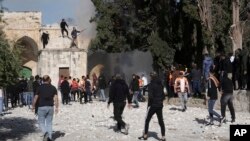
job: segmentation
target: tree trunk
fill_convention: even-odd
[[[197,0],[198,2],[199,14],[202,24],[202,25],[205,29],[207,31],[210,33],[212,33],[212,10],[211,12],[212,1],[210,0]],[[204,49],[205,51],[206,49],[209,54],[211,50],[213,50],[213,37],[209,37],[212,43],[212,46],[210,47],[209,47],[206,45],[204,46],[203,51],[204,53]]]
[[[233,11],[233,23],[230,28],[229,33],[230,37],[232,41],[232,51],[235,52],[235,50],[243,48],[242,47],[242,39],[243,29],[240,21],[239,18],[240,3],[239,0],[234,0],[232,1]]]
[[[211,7],[212,3],[211,0],[196,0],[198,1],[199,15],[201,19],[203,26],[207,28],[208,31],[212,32],[212,24],[211,11]]]

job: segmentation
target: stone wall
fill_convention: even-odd
[[[42,13],[40,12],[5,12],[2,18],[5,24],[3,29],[5,33],[7,38],[13,41],[16,41],[21,38],[25,36],[27,36],[31,38],[37,43],[39,44],[40,42],[40,36],[39,32],[41,25],[41,19]]]
[[[34,48],[36,48],[33,52],[38,56],[38,62],[31,60],[23,65],[32,69],[32,76],[37,74],[41,76],[46,75],[44,74],[50,75],[52,79],[52,83],[56,86],[58,81],[59,73],[59,67],[68,67],[72,77],[79,77],[86,74],[87,68],[87,54],[85,50],[87,50],[88,46],[86,43],[85,39],[79,36],[78,41],[78,49],[70,49],[70,45],[72,41],[70,38],[63,38],[61,35],[60,24],[42,26],[42,12],[5,12],[2,18],[4,21],[3,29],[6,35],[7,39],[9,39],[10,43],[14,43],[19,40],[27,39],[28,44]],[[48,44],[44,50],[41,40],[41,36],[43,31],[48,31],[50,38]],[[73,27],[68,27],[69,37]]]
[[[86,75],[86,71],[87,65],[86,67],[87,53],[82,49],[73,48],[71,49],[49,49],[41,50],[40,53],[39,59],[38,70],[39,74],[43,76],[43,75],[47,75],[51,76],[52,82],[53,85],[57,86],[59,78],[59,68],[69,68],[70,76],[72,76],[74,78],[81,78],[82,75]]]
[[[40,33],[41,35],[43,31],[44,32],[48,31],[49,35],[49,39],[50,38],[47,46],[45,47],[48,49],[61,49],[70,48],[71,42],[72,44],[71,32],[73,28],[72,26],[69,26],[67,30],[68,30],[68,33],[69,37],[64,37],[63,39],[61,32],[60,25],[56,24],[54,25],[49,26],[51,25],[43,26],[41,29],[41,33]],[[79,37],[78,38],[78,48],[86,49],[87,48],[86,44],[85,47],[82,43],[83,38]],[[63,34],[66,35],[66,33]]]

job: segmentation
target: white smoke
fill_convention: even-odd
[[[91,0],[80,0],[78,5],[77,6],[76,12],[77,18],[75,20],[79,31],[80,30],[84,30],[82,34],[81,32],[80,40],[82,39],[82,41],[81,41],[84,45],[85,47],[89,45],[90,40],[94,38],[96,34],[96,27],[95,23],[90,23],[91,16],[92,17],[94,17],[95,13],[95,7],[92,2]]]

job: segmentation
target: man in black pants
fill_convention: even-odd
[[[64,104],[68,104],[69,100],[69,96],[70,90],[69,81],[68,83],[67,77],[64,77],[63,83],[62,81],[60,88],[61,86],[62,98],[62,103]]]
[[[44,31],[41,37],[41,40],[43,44],[43,49],[45,49],[45,47],[48,43],[49,39],[49,34],[47,30],[45,33]]]
[[[66,28],[67,26],[68,28],[68,25],[65,21],[63,18],[60,24],[61,29],[62,37],[64,37],[64,30],[66,33],[68,37],[68,32]]]
[[[128,85],[126,83],[121,77],[120,75],[116,75],[116,79],[112,85],[110,89],[109,95],[108,108],[109,108],[110,103],[113,102],[114,112],[114,118],[117,122],[118,130],[119,130],[126,135],[128,134],[128,131],[129,125],[125,123],[122,119],[122,114],[126,104],[126,99],[128,99],[128,105],[130,108],[131,104],[131,97],[130,97]]]
[[[153,72],[149,75],[151,76],[151,81],[149,85],[148,86],[148,108],[145,123],[144,132],[142,136],[137,139],[143,140],[147,140],[148,136],[148,133],[149,123],[153,115],[156,113],[161,130],[162,138],[159,140],[164,141],[165,141],[165,127],[163,119],[162,111],[163,107],[163,101],[165,97],[164,94],[163,90],[163,86],[160,80],[155,72]]]
[[[225,117],[226,111],[226,105],[227,107],[227,104],[230,111],[232,121],[231,119],[232,124],[234,121],[235,123],[235,112],[233,104],[233,84],[232,80],[228,77],[227,73],[225,73],[222,79],[221,85],[222,93],[223,91],[222,96],[220,102],[221,100],[221,115],[222,117],[221,122],[225,122],[226,121]]]

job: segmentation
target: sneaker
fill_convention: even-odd
[[[226,119],[227,118],[223,117],[221,118],[220,119],[220,124],[225,123],[226,123]]]
[[[142,136],[137,138],[140,140],[147,140],[147,136],[146,138],[143,134]]]
[[[44,135],[43,140],[44,141],[48,141],[49,139],[49,135],[47,131]]]
[[[130,124],[126,124],[123,130],[120,131],[122,132],[126,135],[128,135],[129,125]]]
[[[185,112],[186,111],[185,107],[183,110],[182,108],[182,112]]]
[[[209,126],[207,125],[214,125],[214,123],[212,122],[209,122],[205,125]]]

